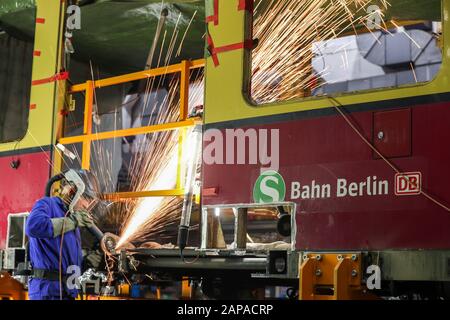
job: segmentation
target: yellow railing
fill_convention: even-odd
[[[132,136],[144,134],[184,129],[191,127],[198,123],[201,120],[197,118],[188,118],[189,86],[190,70],[204,67],[205,63],[203,59],[191,61],[182,61],[181,63],[159,68],[151,69],[114,77],[93,81],[86,81],[85,83],[74,85],[70,88],[70,93],[85,92],[84,119],[83,135],[68,137],[61,137],[58,142],[63,145],[78,143],[82,143],[82,151],[81,168],[90,170],[91,143],[94,141]],[[93,110],[94,92],[95,88],[101,88],[149,78],[173,73],[180,73],[180,121],[149,126],[125,129],[96,133],[92,133]],[[176,189],[172,190],[139,191],[135,192],[125,192],[106,195],[107,199],[117,199],[147,197],[166,196],[178,196],[183,195],[183,185],[181,157],[185,133],[180,130],[179,147],[179,158],[177,172]],[[55,152],[55,163],[61,163],[61,155]]]

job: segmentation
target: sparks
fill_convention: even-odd
[[[296,99],[311,95],[311,92],[324,84],[320,74],[314,73],[311,62],[315,54],[315,50],[310,50],[314,45],[320,53],[320,43],[324,44],[328,40],[336,39],[352,30],[357,34],[355,25],[366,26],[364,22],[368,17],[366,8],[372,2],[368,0],[348,0],[330,1],[326,0],[290,1],[281,1],[269,0],[263,9],[262,1],[257,4],[254,16],[254,37],[259,40],[258,45],[252,52],[252,79],[251,88],[252,98],[259,104]],[[347,57],[343,56],[343,67],[348,68]],[[383,1],[384,9],[390,5],[387,1]],[[384,15],[380,8],[379,16],[383,19]],[[371,33],[370,28],[366,29]]]
[[[164,199],[164,197],[151,197],[140,199],[132,216],[120,238],[117,247],[119,247],[129,240],[137,231],[144,224],[152,217],[160,206]],[[172,189],[176,178],[178,158],[175,148],[169,158],[169,160],[164,167],[158,174],[154,181],[149,182],[146,190],[165,190]]]

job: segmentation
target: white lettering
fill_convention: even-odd
[[[257,164],[257,156],[258,154],[256,150],[258,143],[257,144],[258,138],[257,131],[254,129],[249,129],[244,131],[243,129],[226,129],[226,164],[235,164],[235,150],[237,150],[237,160],[236,164],[246,164],[247,146],[246,142],[248,139],[248,149],[249,147],[248,157],[249,161],[248,164]],[[235,141],[237,140],[236,149],[235,146]]]
[[[345,179],[338,179],[337,182],[337,197],[345,197],[347,194],[347,187],[346,189],[347,184],[347,180]]]
[[[279,147],[279,130],[275,129],[271,130],[270,148],[271,152],[269,157],[268,152],[268,144],[269,146],[267,130],[265,129],[261,129],[259,137],[259,156],[261,165],[265,166],[260,170],[262,173],[269,170],[278,171],[279,167],[279,154],[280,156]]]
[[[67,9],[68,18],[67,19],[67,29],[72,30],[80,30],[81,28],[81,10],[79,6],[75,5],[70,5]]]
[[[80,283],[79,278],[81,275],[81,270],[79,266],[75,265],[69,265],[67,269],[67,274],[71,274],[70,275],[67,279],[66,284],[68,289],[72,290],[73,289],[79,289],[80,287]]]
[[[379,266],[376,265],[372,265],[367,268],[366,273],[370,275],[367,280],[367,287],[370,291],[375,289],[380,290],[381,288],[381,270]]]
[[[204,138],[204,142],[212,142],[205,146],[203,153],[203,160],[207,165],[218,164],[223,164],[223,137],[221,131],[217,129],[210,129],[205,131]]]
[[[356,183],[350,183],[349,187],[348,188],[348,192],[351,197],[356,197],[358,194],[358,184]]]
[[[387,195],[389,194],[388,187],[388,181],[381,181],[378,183],[379,189],[379,194],[382,195]]]
[[[274,182],[276,184],[278,183],[278,179],[272,176],[267,176],[263,178],[261,182],[261,192],[266,195],[270,197],[271,197],[273,202],[277,202],[280,201],[280,194],[278,190],[267,185],[267,182],[270,181]]]
[[[206,165],[216,164],[239,165],[255,165],[259,163],[261,165],[260,172],[263,173],[267,171],[278,171],[279,167],[279,129],[274,129],[270,130],[270,141],[267,129],[255,130],[257,129],[226,129],[224,134],[220,129],[207,129],[203,137],[205,146],[203,152],[203,159]]]
[[[301,195],[300,190],[301,185],[300,184],[299,182],[292,182],[291,187],[291,198],[292,200],[299,199]]]

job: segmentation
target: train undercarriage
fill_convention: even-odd
[[[394,300],[437,300],[450,298],[450,250],[320,251],[295,249],[296,230],[290,226],[295,224],[295,203],[275,203],[271,205],[264,204],[234,205],[203,207],[200,228],[191,230],[190,244],[198,242],[198,246],[189,246],[182,251],[175,245],[154,243],[150,246],[138,247],[128,244],[122,249],[115,249],[118,237],[107,232],[99,245],[95,244],[95,248],[102,247],[106,263],[99,263],[80,274],[74,280],[84,299],[159,299],[164,297],[190,299],[266,299],[270,298],[316,300],[373,300],[377,299]],[[1,286],[0,296],[7,298],[26,296],[26,285],[30,271],[25,251],[9,249],[2,251],[2,269],[9,271],[0,280],[9,284]],[[263,224],[251,217],[262,212],[271,212],[270,221]],[[264,236],[276,234],[280,241],[255,242],[259,234]],[[224,218],[228,210],[232,212],[231,222]],[[20,232],[9,237],[20,237]],[[282,231],[290,229],[290,235]],[[283,219],[283,215],[287,215],[290,219]]]

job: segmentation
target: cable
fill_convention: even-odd
[[[182,259],[183,263],[188,264],[193,264],[199,260],[200,256],[200,252],[198,252],[197,257],[190,261],[187,261],[184,256],[183,253],[183,249],[180,249],[180,253],[181,261]]]
[[[65,220],[64,218],[62,228],[62,232],[60,244],[59,257],[59,264],[58,268],[59,274],[59,282],[60,296],[60,300],[64,300],[62,298],[62,252],[64,236],[65,226]],[[64,216],[65,219],[68,216],[69,212],[69,210],[67,210]]]
[[[398,174],[405,178],[410,183],[409,177],[408,177],[398,169],[370,142],[367,139],[356,127],[348,117],[348,116],[340,109],[344,107],[337,99],[333,97],[327,96],[327,98],[331,101],[333,106],[344,119],[347,123],[364,142],[388,165]],[[450,212],[450,208],[422,190],[420,190],[420,194],[428,199],[448,212]]]
[[[12,159],[12,163],[13,162],[19,159],[16,153],[18,147],[21,141],[20,140],[16,140],[16,143],[15,143],[13,151],[14,153],[11,158]],[[14,157],[17,156],[16,158]]]
[[[65,232],[65,224],[66,220],[64,219],[63,221],[61,239],[60,243],[59,258],[59,266],[58,264],[59,279],[60,299],[60,300],[64,300],[62,298],[62,251],[64,238]],[[70,212],[71,211],[67,210],[64,215],[64,218],[68,217],[68,216]]]

